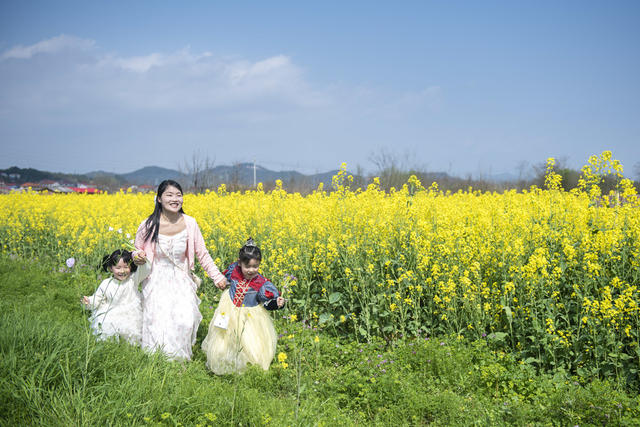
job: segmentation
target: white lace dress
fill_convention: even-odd
[[[197,286],[188,275],[188,265],[186,257],[187,241],[187,229],[173,236],[158,235],[151,274],[142,290],[143,308],[142,347],[153,351],[160,350],[173,359],[191,359],[192,353],[192,346],[195,342],[198,328],[202,318],[199,308],[200,300],[197,296]]]
[[[142,327],[142,315],[141,298],[138,289],[138,284],[148,276],[150,271],[148,263],[141,266],[125,280],[121,282],[112,277],[104,280],[93,295],[89,297],[88,308],[93,311],[89,319],[95,335],[102,340],[114,336],[118,338],[122,337],[132,344],[140,344]]]

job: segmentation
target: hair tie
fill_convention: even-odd
[[[257,247],[257,246],[251,236],[246,242],[245,245],[247,247]]]

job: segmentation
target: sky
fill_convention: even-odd
[[[204,1],[29,1],[1,0],[0,13],[0,169],[16,166],[57,172],[82,173],[99,170],[125,174],[149,165],[178,169],[195,156],[221,166],[250,161],[273,170],[297,170],[306,174],[337,169],[343,163],[373,174],[381,163],[461,176],[485,177],[502,173],[521,174],[555,156],[566,167],[579,168],[593,155],[608,150],[624,165],[626,177],[640,174],[640,1],[409,1],[387,2],[355,1],[292,2]]]

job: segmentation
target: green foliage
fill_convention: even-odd
[[[507,336],[496,333],[490,338],[468,341],[457,336],[402,339],[392,344],[374,336],[368,343],[340,340],[330,333],[287,318],[275,319],[280,336],[277,353],[286,354],[286,365],[276,360],[267,372],[252,367],[245,374],[217,377],[207,371],[198,342],[194,348],[194,361],[185,363],[172,362],[157,354],[148,354],[138,348],[114,341],[96,342],[78,300],[81,294],[92,292],[99,279],[93,269],[62,270],[54,266],[1,257],[0,268],[0,424],[7,425],[453,425],[604,425],[638,425],[640,398],[606,381],[587,382],[587,378],[571,377],[560,369],[553,375],[540,373],[535,363],[520,362],[499,348]],[[206,329],[210,316],[205,316],[201,329]]]

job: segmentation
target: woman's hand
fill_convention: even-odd
[[[138,265],[142,265],[147,261],[146,254],[143,250],[139,250],[134,252],[133,259],[134,264]]]
[[[228,285],[227,279],[224,276],[223,278],[220,282],[216,283],[216,285],[219,289],[224,290]]]
[[[89,297],[85,296],[84,295],[81,299],[81,304],[88,306],[90,304],[90,300]]]
[[[282,297],[278,297],[276,301],[279,308],[283,307],[285,303],[286,300]]]

